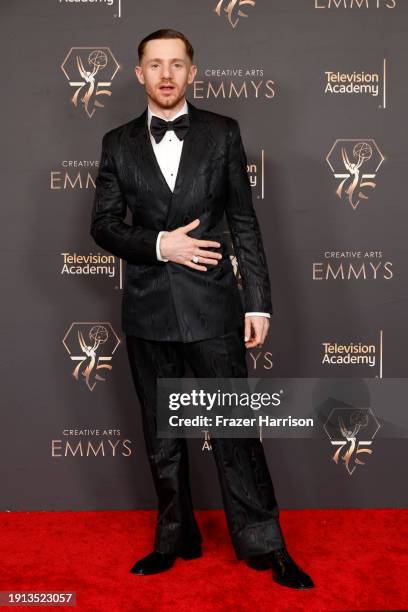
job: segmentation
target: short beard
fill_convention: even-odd
[[[155,94],[149,94],[150,97],[157,106],[161,107],[166,110],[171,109],[178,105],[183,98],[185,94],[185,92],[184,92],[178,96],[173,100],[169,99],[165,99],[164,102],[168,102],[167,104],[163,105],[162,101],[157,98]]]

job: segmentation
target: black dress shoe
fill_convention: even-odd
[[[303,571],[294,561],[290,556],[287,550],[284,547],[265,554],[252,556],[247,559],[248,566],[254,569],[260,570],[264,570],[272,568],[274,580],[280,584],[291,588],[300,589],[313,588],[314,584],[310,576]]]
[[[133,566],[129,572],[140,575],[149,575],[159,573],[168,570],[173,566],[177,556],[187,560],[193,559],[202,556],[201,547],[194,547],[192,548],[182,547],[178,553],[163,553],[156,551],[154,551],[138,561]]]
[[[154,551],[136,562],[129,572],[141,575],[147,575],[159,573],[170,569],[173,565],[176,558],[176,554],[165,554],[157,551]]]

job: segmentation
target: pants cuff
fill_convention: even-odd
[[[269,521],[251,525],[240,531],[233,539],[233,545],[238,559],[245,559],[253,555],[265,554],[271,551],[284,547],[285,543],[284,537],[279,523],[277,519],[272,519]]]

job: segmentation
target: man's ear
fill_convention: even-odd
[[[145,84],[145,81],[142,68],[140,67],[142,66],[136,66],[134,70],[135,70],[135,73],[138,80],[141,84]]]
[[[197,72],[197,67],[196,65],[192,65],[190,68],[188,78],[188,83],[190,84],[193,82]]]

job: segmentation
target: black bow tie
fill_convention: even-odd
[[[153,115],[151,119],[150,127],[150,131],[154,138],[158,144],[163,138],[167,130],[174,130],[175,133],[180,140],[183,140],[189,128],[190,123],[188,114],[187,113],[178,117],[173,121],[166,121],[157,116]]]

